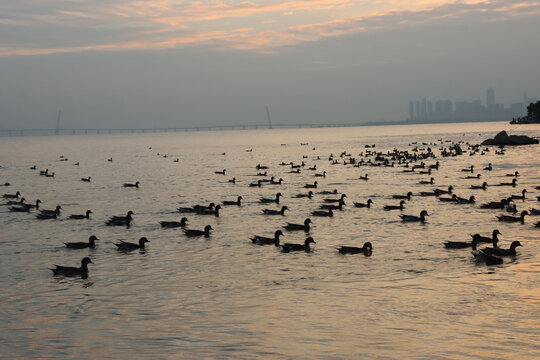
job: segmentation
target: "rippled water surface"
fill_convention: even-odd
[[[32,213],[10,213],[5,205],[0,207],[0,314],[0,357],[111,358],[351,358],[530,359],[540,357],[540,228],[534,227],[540,216],[527,216],[524,225],[497,222],[500,211],[479,209],[478,205],[458,205],[439,202],[436,198],[414,196],[403,211],[382,211],[384,205],[398,203],[389,196],[453,186],[459,196],[475,195],[479,204],[529,190],[525,200],[515,200],[519,210],[539,207],[540,149],[538,145],[508,148],[504,156],[495,154],[495,148],[485,155],[438,158],[442,166],[434,173],[435,185],[417,185],[430,176],[401,173],[402,168],[331,166],[327,156],[345,151],[358,159],[366,144],[376,144],[376,150],[425,148],[421,142],[437,142],[432,148],[439,155],[440,139],[477,143],[503,129],[539,137],[540,126],[514,127],[500,123],[469,124],[250,131],[0,138],[0,183],[10,182],[13,186],[0,188],[4,194],[19,190],[30,203],[41,198],[43,209],[62,205],[63,215],[56,220],[38,221]],[[252,245],[248,237],[255,234],[270,236],[287,222],[301,223],[329,195],[315,195],[312,200],[292,198],[295,194],[308,192],[302,185],[318,180],[318,191],[337,189],[347,195],[345,208],[332,218],[314,218],[310,234],[316,241],[313,253],[281,253],[277,248]],[[497,227],[501,232],[501,248],[518,239],[523,245],[514,259],[506,257],[504,265],[488,267],[474,263],[470,250],[444,250],[443,241],[469,241],[471,232],[488,235]],[[243,206],[224,207],[219,217],[187,214],[189,228],[200,229],[209,224],[215,229],[209,238],[186,238],[181,229],[161,229],[159,221],[181,219],[176,207],[235,199],[242,195]],[[84,255],[92,258],[88,279],[54,277],[49,269],[53,264],[78,265]],[[279,209],[278,204],[258,205],[260,196],[273,197],[279,190],[284,196],[281,202],[291,210],[284,216],[263,216],[262,208]],[[268,175],[284,179],[283,184],[251,188],[258,163],[269,166]],[[362,246],[365,240],[373,242],[373,256],[339,255],[335,248],[340,245]],[[113,244],[119,240],[137,241],[142,235],[151,240],[145,251],[119,252]],[[470,184],[509,182],[505,174],[518,170],[518,187],[491,187],[486,191],[469,189]],[[62,242],[87,240],[94,233],[100,240],[94,250],[67,250]],[[105,226],[108,217],[125,214],[129,209],[135,213],[131,228]],[[307,169],[296,175],[280,162],[303,162],[328,175],[318,179]],[[425,224],[401,223],[398,214],[417,214],[424,209],[431,215]],[[491,161],[494,171],[483,171],[481,180],[466,179],[460,169],[472,165],[481,170]],[[285,232],[283,242],[304,242],[304,232]],[[82,212],[93,210],[90,220],[68,220],[67,215]],[[370,209],[352,207],[353,201],[364,202],[370,197],[375,203]],[[55,178],[40,177],[30,166],[55,172]],[[140,189],[122,187],[123,183],[140,181]],[[368,182],[357,179],[368,172]],[[226,176],[213,173],[226,168]],[[90,184],[79,180],[91,175]],[[236,176],[236,185],[227,182]]]

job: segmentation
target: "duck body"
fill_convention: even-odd
[[[90,258],[86,257],[81,260],[81,267],[74,267],[55,265],[54,264],[55,268],[49,269],[54,272],[52,273],[56,276],[74,277],[75,276],[87,276],[88,272],[88,264],[93,263]]]
[[[306,184],[305,183],[304,188],[317,188],[318,182],[316,181],[312,184]]]
[[[507,215],[503,215],[497,216],[498,220],[502,222],[522,222],[520,223],[524,224],[524,217],[529,214],[528,213],[526,210],[522,211],[520,217],[516,217]]]
[[[274,198],[264,198],[264,197],[259,199],[259,203],[274,203],[279,204],[280,200],[280,197],[282,197],[282,195],[279,191]]]
[[[403,210],[406,202],[403,200],[401,200],[399,205],[386,205],[382,208],[386,211],[397,210]]]
[[[486,263],[487,266],[498,265],[502,264],[503,263],[503,259],[499,257],[492,255],[487,254],[481,250],[479,251],[473,251],[472,253],[474,257],[476,262],[481,263]]]
[[[209,237],[210,235],[210,230],[214,230],[213,229],[210,225],[206,225],[204,229],[205,230],[191,229],[185,229],[184,232],[186,236],[191,237],[198,237],[202,236]]]
[[[238,196],[236,201],[224,201],[221,203],[225,206],[232,206],[236,205],[237,206],[241,206],[241,200],[243,200],[242,196]]]
[[[499,242],[498,235],[502,235],[498,229],[494,229],[492,233],[492,237],[489,237],[483,236],[479,234],[474,234],[469,235],[474,239],[476,238],[476,240],[479,244],[480,242],[487,243],[493,243],[495,247],[495,245]]]
[[[488,185],[487,182],[483,182],[482,185],[478,186],[479,185],[472,185],[471,184],[470,189],[479,189],[486,190]]]
[[[133,212],[129,210],[126,216],[114,216],[109,219],[106,223],[107,226],[130,226],[131,223],[133,218],[132,217]]]
[[[161,221],[160,223],[163,228],[168,228],[185,227],[186,224],[188,220],[186,217],[183,217],[180,222],[176,221]]]
[[[288,207],[286,206],[282,206],[281,210],[265,209],[262,210],[263,214],[266,215],[282,215],[282,217],[287,209],[288,211]]]
[[[145,243],[150,242],[146,237],[141,237],[139,240],[138,244],[129,242],[122,241],[119,243],[115,243],[115,244],[120,251],[132,251],[138,249],[145,249]]]
[[[392,198],[395,199],[405,199],[409,201],[410,201],[410,199],[413,194],[412,192],[408,192],[407,195],[392,195]]]
[[[287,223],[283,228],[287,230],[288,231],[297,231],[302,230],[306,232],[309,232],[310,230],[310,225],[312,222],[308,217],[306,220],[305,218],[304,224]]]
[[[426,212],[428,211],[423,210],[420,214],[420,216],[419,217],[411,215],[400,215],[401,218],[403,222],[419,222],[424,223],[425,221],[425,217],[430,215]]]
[[[328,209],[328,211],[316,210],[311,212],[313,216],[324,217],[333,217],[333,211],[332,209]]]
[[[89,219],[89,217],[92,212],[91,210],[87,210],[85,215],[79,214],[70,215],[69,218],[72,219]]]
[[[132,187],[139,188],[139,183],[140,185],[139,181],[134,182],[136,183],[125,183],[124,182],[123,187]]]
[[[455,201],[458,204],[471,204],[475,203],[475,199],[474,195],[472,195],[468,198],[469,199],[456,196]]]
[[[307,237],[304,243],[305,244],[297,244],[287,243],[282,245],[282,252],[284,253],[288,253],[294,251],[302,251],[309,252],[311,251],[310,244],[315,242],[312,237]]]
[[[444,243],[445,248],[448,249],[457,249],[472,248],[472,250],[476,250],[478,242],[479,234],[475,234],[472,241],[470,242],[466,242],[448,241]]]
[[[20,194],[19,190],[18,192],[17,190],[16,194],[3,194],[3,198],[8,199],[12,199],[19,198]]]
[[[313,193],[314,192],[310,191],[306,194],[298,194],[293,197],[298,198],[307,198],[312,199],[313,195]]]
[[[372,253],[372,246],[371,242],[364,242],[363,247],[343,246],[337,248],[339,254],[358,254],[362,253],[366,256],[370,256]]]
[[[67,248],[72,249],[74,249],[95,248],[95,241],[100,239],[93,235],[90,237],[88,242],[74,242],[64,243]]]
[[[489,255],[500,256],[498,257],[505,256],[515,256],[516,254],[516,249],[518,246],[522,246],[520,242],[518,241],[513,241],[509,249],[505,249],[496,247],[490,247],[482,249],[483,252]]]
[[[344,198],[348,197],[347,196],[346,194],[342,194],[340,198],[330,198],[324,199],[324,202],[327,203],[335,203],[344,202]]]
[[[355,207],[360,208],[370,208],[373,201],[370,199],[368,199],[366,203],[354,202],[353,203]]]
[[[279,246],[280,244],[279,236],[283,236],[283,234],[281,230],[277,230],[275,233],[273,238],[256,235],[255,235],[250,238],[253,244],[260,245],[272,245]]]

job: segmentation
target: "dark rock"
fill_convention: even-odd
[[[508,135],[506,131],[503,130],[496,135],[493,139],[487,139],[482,142],[482,145],[498,145],[496,146],[505,145],[511,145],[509,146],[517,145],[521,145],[538,144],[540,140],[533,138],[529,137],[525,135]]]

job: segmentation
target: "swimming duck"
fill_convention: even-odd
[[[25,206],[28,204],[25,204],[26,199],[23,197],[18,200],[10,200],[8,201],[4,204],[2,205],[14,205],[21,206]]]
[[[348,197],[347,196],[346,194],[341,194],[340,198],[328,198],[324,199],[324,202],[327,203],[335,203],[344,202],[344,198]]]
[[[317,211],[312,211],[312,215],[314,216],[323,217],[333,217],[333,210],[331,209],[329,209],[327,213],[327,211],[315,210]]]
[[[140,181],[136,181],[133,185],[133,183],[125,183],[124,182],[123,187],[133,187],[138,188],[140,183],[138,182]]]
[[[36,216],[37,219],[42,220],[56,219],[59,214],[55,213],[51,214],[47,214],[42,213],[38,214]]]
[[[279,191],[277,194],[276,192],[275,198],[265,198],[263,197],[259,199],[259,203],[274,203],[279,204],[280,198],[282,195]]]
[[[496,247],[490,248],[490,247],[482,249],[483,252],[489,255],[500,256],[515,256],[516,254],[516,249],[518,246],[522,246],[520,242],[518,241],[513,241],[509,249],[504,249]]]
[[[359,179],[362,180],[363,180],[367,181],[368,179],[368,175],[367,172],[364,176],[360,176]]]
[[[497,216],[498,220],[502,222],[522,222],[520,223],[524,224],[524,217],[529,214],[525,209],[523,212],[522,210],[520,217],[516,217],[507,215],[503,215]]]
[[[488,185],[487,182],[483,182],[481,186],[476,185],[472,185],[471,184],[470,189],[479,189],[486,190]]]
[[[94,248],[95,248],[95,241],[100,239],[98,239],[95,235],[93,235],[89,237],[89,241],[87,242],[74,242],[64,243],[67,248],[74,249]]]
[[[432,165],[429,165],[429,168],[432,169],[438,169],[440,165],[438,160],[437,162],[436,160],[436,163]]]
[[[522,195],[511,195],[510,198],[513,199],[518,199],[525,200],[525,193],[527,193],[527,190],[525,189],[522,190]]]
[[[517,186],[517,180],[518,179],[514,178],[511,183],[500,183],[494,186],[510,186],[514,187]]]
[[[271,178],[270,184],[275,185],[281,185],[283,181],[282,177],[281,179],[280,177],[278,181],[276,181],[272,179]]]
[[[299,224],[291,223],[286,223],[288,224],[282,227],[288,231],[293,231],[302,230],[306,232],[309,232],[310,230],[310,225],[312,222],[310,218],[305,219],[305,220],[303,225]]]
[[[317,194],[326,195],[334,194],[334,195],[339,193],[337,189],[335,189],[331,191],[327,190],[317,192]]]
[[[121,225],[129,226],[133,218],[132,217],[133,213],[132,211],[128,211],[128,213],[124,216],[115,216],[111,217],[107,222],[106,220],[106,225],[111,226],[123,226]]]
[[[69,277],[77,276],[82,275],[80,276],[86,277],[88,273],[88,264],[94,262],[88,257],[84,257],[81,261],[81,267],[70,267],[66,266],[54,265],[56,267],[51,269],[56,277],[58,275]]]
[[[370,199],[368,199],[366,203],[354,202],[353,203],[355,207],[360,208],[370,208],[373,201]]]
[[[314,174],[314,176],[319,177],[326,177],[326,171],[323,171],[323,173],[318,173]]]
[[[86,182],[90,182],[91,180],[91,176],[86,177],[88,178],[81,178],[81,181]]]
[[[115,244],[120,251],[132,251],[138,249],[145,249],[145,243],[150,242],[146,237],[141,237],[138,243],[139,244],[122,241],[119,243],[115,243]]]
[[[162,227],[167,228],[185,227],[186,224],[188,220],[186,217],[182,217],[180,222],[174,221],[161,221],[160,223]]]
[[[233,178],[228,180],[229,183],[236,184],[236,179],[234,176]]]
[[[506,174],[507,177],[519,177],[519,173],[518,171],[514,171],[516,172],[512,174]]]
[[[395,210],[403,210],[404,208],[404,204],[407,203],[403,200],[401,200],[399,206],[391,205],[386,205],[382,208],[386,211]]]
[[[515,203],[511,205],[510,204],[506,206],[506,211],[510,213],[516,214],[518,212],[517,207],[517,206]]]
[[[204,229],[205,230],[191,229],[185,229],[184,232],[186,236],[191,237],[197,237],[202,236],[209,237],[210,235],[210,230],[214,230],[213,229],[210,225],[206,225]]]
[[[269,167],[267,166],[263,166],[265,165],[258,164],[256,167],[257,170],[262,170],[269,169]]]
[[[480,235],[479,234],[475,234],[472,241],[470,242],[464,242],[448,241],[444,243],[445,248],[450,249],[455,249],[472,248],[472,250],[476,250]]]
[[[41,208],[40,213],[46,215],[50,215],[54,214],[56,215],[60,215],[60,210],[63,208],[59,205],[57,205],[55,209],[56,210],[52,210],[42,209]]]
[[[491,171],[492,169],[492,165],[490,162],[487,167],[484,168],[484,170]]]
[[[452,196],[450,198],[444,197],[439,198],[439,201],[446,202],[456,202],[457,200],[457,196],[454,194],[452,194]]]
[[[529,211],[529,215],[540,215],[540,209],[531,208]]]
[[[455,202],[458,204],[471,204],[475,203],[475,197],[476,196],[472,195],[468,198],[469,199],[457,196]]]
[[[466,176],[465,179],[479,179],[481,178],[481,174],[479,173],[475,176]]]
[[[365,242],[362,247],[342,246],[338,248],[337,249],[340,254],[357,254],[361,253],[365,255],[366,256],[370,256],[372,253],[372,246],[371,242]]]
[[[418,174],[429,175],[433,174],[432,173],[432,169],[430,168],[426,171],[422,171],[418,172]]]
[[[422,210],[419,217],[411,215],[400,215],[401,218],[403,222],[420,222],[424,223],[425,221],[425,217],[429,215],[426,210]]]
[[[503,209],[508,205],[509,201],[506,199],[502,199],[498,202],[491,202],[483,204],[480,207],[484,209]]]
[[[79,214],[70,215],[69,218],[72,219],[89,219],[89,215],[93,212],[91,210],[87,210],[85,215]]]
[[[236,201],[223,201],[222,204],[226,206],[234,205],[239,206],[241,206],[241,200],[243,200],[243,198],[242,196],[238,196]]]
[[[432,191],[438,196],[442,194],[452,194],[453,188],[454,190],[453,186],[449,186],[447,190],[436,189]]]
[[[287,253],[291,252],[292,251],[302,251],[309,252],[311,251],[310,244],[312,243],[316,244],[312,237],[307,237],[304,243],[305,244],[297,244],[287,243],[282,245],[282,252]]]
[[[214,173],[216,174],[225,175],[226,171],[226,169],[221,170],[223,171],[215,171]]]
[[[461,169],[462,172],[469,172],[473,173],[474,171],[474,165],[471,165],[470,168]]]
[[[343,210],[343,205],[344,207],[345,203],[343,200],[339,200],[339,201],[338,205],[332,204],[324,204],[320,205],[320,209],[333,210]]]
[[[312,184],[306,184],[305,183],[304,188],[317,188],[318,182],[316,181]]]
[[[284,235],[281,230],[277,230],[274,235],[274,238],[272,238],[261,236],[255,235],[250,238],[253,244],[262,245],[272,245],[279,246],[280,244],[279,236],[283,236]]]
[[[499,239],[498,240],[498,235],[502,235],[498,229],[494,229],[492,233],[492,237],[481,236],[480,234],[470,234],[471,237],[473,237],[473,240],[476,236],[478,242],[493,243],[494,245],[498,243]]]
[[[266,215],[284,215],[284,212],[289,209],[288,208],[287,206],[282,206],[281,210],[265,209],[262,210],[263,214]]]
[[[19,191],[18,191],[14,194],[3,194],[3,198],[10,199],[20,198],[18,197],[21,195]]]
[[[218,205],[213,209],[205,208],[201,206],[199,206],[197,212],[196,210],[196,214],[201,215],[213,215],[217,217],[221,216],[219,212],[222,206]]]
[[[251,183],[250,182],[249,187],[261,187],[262,183],[262,180],[259,180],[255,183]]]
[[[408,199],[406,200],[410,201],[410,199],[413,194],[412,192],[408,192],[407,195],[392,195],[392,198],[395,199]]]
[[[435,180],[432,176],[429,181],[422,180],[417,183],[419,184],[434,184],[434,180]]]
[[[503,259],[499,257],[487,254],[481,250],[479,251],[473,251],[472,253],[474,257],[476,262],[479,262],[486,263],[487,266],[495,265],[499,265],[503,263]]]
[[[289,171],[290,174],[300,174],[301,172],[300,168],[297,168],[297,169]]]
[[[293,197],[298,198],[307,198],[312,199],[313,195],[313,193],[314,192],[310,191],[306,194],[298,194]]]

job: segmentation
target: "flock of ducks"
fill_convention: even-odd
[[[317,209],[311,210],[311,215],[300,224],[287,222],[282,228],[275,231],[273,236],[254,235],[249,238],[253,244],[262,246],[271,245],[280,249],[283,253],[312,251],[311,244],[317,244],[310,233],[312,221],[310,217],[332,217],[338,212],[344,210],[347,195],[334,190],[320,190],[318,181],[306,183],[302,187],[308,191],[295,194],[292,198],[312,200],[316,196],[324,196]],[[441,165],[438,158],[428,145],[435,145],[423,143],[424,148],[415,147],[411,150],[396,150],[379,153],[373,149],[375,145],[366,145],[365,151],[358,154],[359,159],[344,151],[339,156],[329,155],[328,162],[332,165],[342,165],[358,167],[383,167],[394,168],[399,172],[417,175],[430,175],[429,180],[421,180],[417,184],[428,185],[435,185],[435,174]],[[516,248],[523,245],[518,241],[513,241],[508,249],[498,247],[500,231],[495,229],[490,237],[472,233],[472,240],[465,242],[449,241],[443,244],[446,249],[471,249],[475,261],[491,265],[503,264],[503,257],[516,256]],[[399,200],[399,204],[387,204],[382,207],[384,211],[402,211],[407,203],[416,197],[432,197],[441,202],[463,205],[476,205],[475,196],[461,197],[454,193],[454,186],[443,189],[435,189],[414,194],[410,191],[404,194],[393,194],[391,200]],[[495,218],[500,222],[525,223],[525,215],[540,215],[540,210],[534,209],[520,211],[519,217],[515,200],[524,200],[529,191],[523,188],[520,195],[510,195],[502,199],[481,204],[479,208],[501,210],[515,215],[499,215]],[[40,220],[57,219],[61,214],[62,208],[59,204],[53,209],[43,209],[39,199],[29,204],[18,190],[16,193],[4,193],[3,197],[11,212],[27,213],[36,210],[35,217]],[[176,213],[219,217],[222,207],[242,207],[243,196],[239,196],[235,199],[204,205],[197,204],[190,207],[177,207]],[[187,229],[188,218],[184,216],[178,221],[160,221],[161,228],[181,228],[186,237],[211,237],[212,225],[207,225],[202,229]],[[273,197],[260,197],[257,202],[262,205],[275,204],[281,209],[262,208],[260,214],[264,216],[284,216],[290,208],[280,202],[285,198],[279,190]],[[257,164],[255,168],[259,179],[255,182],[248,183],[247,187],[258,187],[279,186],[283,184],[283,177],[276,180],[276,176],[266,177],[272,166]],[[51,269],[55,276],[88,276],[88,265],[93,261],[88,257],[83,257],[80,267],[54,265]],[[309,167],[302,159],[302,163],[282,162],[277,167],[289,168],[288,173],[298,174],[304,171],[312,171],[314,177],[323,178],[327,176],[327,171],[317,172],[317,165]],[[366,241],[362,247],[343,245],[336,248],[339,254],[361,254],[369,257],[374,250],[371,241]],[[489,184],[486,180],[480,185],[471,185],[469,189],[487,191],[490,187],[501,186],[516,188],[518,181],[519,171],[507,174],[511,181]],[[124,215],[112,216],[104,222],[108,226],[131,226],[135,213],[130,210]],[[114,244],[119,251],[143,250],[150,240],[142,236],[137,243],[122,241]],[[304,243],[282,243],[279,237],[284,236],[284,232],[304,231],[306,236]],[[467,151],[462,150],[460,143],[454,143],[449,147],[441,148],[440,158],[463,156]],[[69,242],[63,244],[70,249],[93,249],[99,239],[94,234],[85,242]],[[402,222],[425,223],[429,214],[427,210],[423,210],[417,215],[398,215]],[[483,174],[475,173],[474,165],[461,169],[461,173],[471,173],[465,179],[480,179]],[[479,153],[484,154],[491,150],[477,145],[468,145],[468,152],[471,156]],[[72,214],[67,217],[73,220],[88,220],[93,212],[89,209],[83,214]],[[364,202],[353,202],[354,207],[370,209],[374,203],[371,198]],[[127,188],[139,188],[141,184],[137,182],[121,184]],[[39,172],[40,176],[55,177],[47,168]],[[226,181],[233,186],[238,186],[238,180],[234,177]],[[227,175],[227,169],[214,171],[214,175]],[[369,175],[366,173],[357,179],[369,182]],[[491,247],[478,248],[481,243],[491,243]],[[492,171],[493,167],[491,163],[483,169],[487,172]],[[83,182],[91,182],[92,176],[79,179]],[[497,154],[504,154],[504,148],[497,150]],[[540,186],[536,186],[534,190],[540,190]],[[540,220],[535,226],[540,228]],[[61,156],[62,162],[68,159]],[[35,165],[29,169],[37,170]],[[8,182],[3,186],[11,186]],[[318,155],[316,160],[322,160]]]

